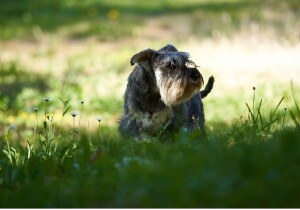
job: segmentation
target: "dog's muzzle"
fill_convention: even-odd
[[[204,84],[203,78],[199,71],[196,69],[191,68],[190,70],[189,68],[188,75],[188,76],[190,83],[194,84],[200,87]]]

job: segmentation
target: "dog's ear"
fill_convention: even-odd
[[[149,88],[149,79],[146,74],[145,69],[141,68],[137,69],[139,70],[133,72],[130,77],[129,82],[132,89],[137,95],[142,95],[146,94]]]
[[[172,45],[171,44],[167,44],[167,45],[160,49],[159,51],[169,51],[178,52],[177,48],[176,48]]]
[[[139,64],[143,63],[147,63],[153,56],[155,52],[155,51],[151,49],[147,49],[145,50],[144,50],[136,54],[132,57],[130,61],[131,65],[133,65],[137,63]]]

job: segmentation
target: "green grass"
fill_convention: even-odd
[[[80,2],[72,0],[68,1],[58,1],[42,0],[38,1],[28,0],[16,0],[8,1],[2,0],[0,14],[0,37],[3,39],[25,38],[30,39],[37,39],[41,33],[60,34],[70,38],[79,39],[94,36],[103,41],[112,41],[127,37],[132,37],[136,36],[136,32],[150,17],[159,17],[177,15],[191,15],[190,19],[194,35],[202,37],[211,36],[217,31],[229,35],[238,30],[244,27],[250,27],[252,22],[261,26],[271,25],[275,27],[278,32],[280,31],[282,36],[287,36],[290,34],[282,34],[284,28],[286,28],[286,22],[280,18],[281,11],[277,8],[286,8],[297,17],[299,16],[299,4],[297,0],[289,0],[284,2],[273,0],[264,1],[252,0],[237,0],[233,1],[223,0],[215,0],[211,1],[207,0],[189,1],[172,1],[168,0],[162,1],[157,0],[137,3],[131,0],[124,1],[116,0],[111,1],[97,0],[85,2]],[[265,9],[274,11],[273,17],[266,16],[264,13]],[[170,23],[166,22],[166,27],[170,27]],[[77,27],[80,23],[84,27]]]
[[[137,142],[132,140],[121,140],[115,132],[99,125],[95,131],[81,129],[76,121],[71,127],[61,127],[52,123],[48,105],[51,101],[44,99],[43,106],[36,114],[32,136],[23,144],[14,137],[15,131],[9,129],[0,144],[3,149],[0,155],[0,187],[1,195],[0,199],[1,207],[146,207],[167,207],[171,208],[182,207],[270,207],[274,208],[283,207],[299,207],[299,162],[300,133],[299,124],[300,112],[295,98],[294,126],[288,128],[284,121],[288,119],[287,112],[280,112],[281,100],[268,112],[263,112],[263,106],[257,99],[254,91],[253,100],[247,103],[248,114],[222,132],[208,132],[207,138],[199,137],[199,131],[188,133],[181,131],[165,141],[154,139],[150,141]],[[69,103],[65,102],[61,117],[65,117],[69,111]],[[72,120],[79,119],[76,115]]]
[[[246,141],[238,139],[231,140],[230,136],[210,134],[207,140],[176,139],[172,142],[162,142],[140,143],[110,139],[99,141],[97,152],[93,153],[89,150],[87,142],[83,139],[75,155],[67,158],[62,163],[53,157],[44,159],[34,155],[22,166],[16,167],[7,163],[5,158],[1,163],[1,207],[171,207],[274,207],[299,207],[299,184],[298,179],[299,142],[300,130],[288,129],[275,133],[267,139],[251,138]],[[234,145],[228,145],[232,140]]]

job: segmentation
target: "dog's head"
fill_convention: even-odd
[[[196,93],[198,92],[203,84],[203,78],[197,68],[196,64],[189,59],[189,54],[185,52],[179,52],[173,45],[168,45],[157,51],[151,49],[147,49],[140,52],[134,55],[131,59],[131,65],[138,64],[143,68],[154,73],[156,79],[156,83],[158,87],[162,100],[167,106],[171,106],[179,104],[188,100]]]

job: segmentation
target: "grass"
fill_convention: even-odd
[[[194,207],[274,207],[299,207],[299,140],[300,134],[299,87],[299,33],[299,0],[280,1],[234,0],[143,1],[138,3],[134,1],[105,0],[79,1],[20,0],[0,1],[0,149],[0,207]],[[123,96],[127,78],[132,69],[129,64],[130,56],[149,47],[157,49],[168,43],[174,44],[180,50],[190,52],[192,60],[199,64],[205,80],[212,74],[216,80],[213,91],[204,101],[208,137],[199,139],[198,131],[188,133],[181,131],[165,141],[157,139],[141,142],[120,139],[116,126],[122,110]]]
[[[148,143],[119,142],[109,141],[100,142],[100,147],[98,153],[92,154],[81,144],[77,155],[60,163],[53,158],[41,159],[34,156],[21,167],[6,166],[0,171],[3,178],[1,202],[1,207],[274,207],[299,207],[297,179],[299,173],[297,169],[299,131],[291,130],[274,134],[268,141],[238,142],[234,146],[226,147],[228,140],[225,136],[221,137],[210,137],[208,141],[189,141],[170,143],[162,143],[158,142]]]
[[[286,126],[284,122],[288,119],[287,112],[281,112],[280,108],[283,97],[269,113],[263,112],[262,102],[258,100],[254,89],[252,102],[246,104],[248,111],[247,115],[222,132],[209,132],[206,138],[199,139],[198,131],[188,133],[181,131],[172,138],[166,141],[155,140],[139,142],[128,140],[122,140],[116,135],[105,129],[104,134],[99,120],[98,129],[94,131],[81,129],[79,115],[83,115],[84,101],[81,102],[82,108],[80,113],[70,113],[74,126],[67,128],[54,124],[48,106],[52,100],[44,98],[42,110],[33,109],[36,114],[32,134],[23,147],[20,141],[13,140],[14,131],[10,128],[5,135],[5,141],[1,142],[3,150],[0,154],[0,173],[1,207],[140,207],[240,207],[299,207],[298,196],[300,192],[297,180],[299,173],[298,166],[299,154],[298,150],[300,131],[297,123],[300,116],[299,110],[293,114],[294,126]],[[62,112],[62,122],[69,112],[69,103],[63,100],[64,106]],[[295,107],[297,103],[295,98]]]
[[[262,25],[275,25],[278,31],[284,32],[283,28],[287,28],[285,22],[281,17],[290,18],[283,15],[279,8],[287,9],[298,17],[299,5],[296,0],[290,0],[282,2],[271,0],[266,1],[248,0],[244,1],[240,0],[231,1],[221,0],[207,1],[209,0],[189,1],[161,1],[141,2],[137,3],[131,0],[123,1],[116,0],[110,1],[98,1],[80,2],[72,0],[70,1],[55,1],[43,0],[38,2],[30,0],[22,1],[18,0],[8,1],[1,0],[2,5],[0,23],[1,28],[0,35],[2,39],[22,38],[33,39],[37,39],[40,33],[55,33],[72,38],[79,39],[94,36],[103,41],[110,41],[126,37],[132,37],[137,35],[139,29],[147,20],[150,17],[169,15],[191,15],[191,29],[196,35],[201,37],[213,35],[218,28],[223,34],[230,34],[241,28],[245,25],[250,26],[249,20]],[[273,14],[263,14],[264,9],[272,10]],[[165,22],[165,27],[170,27],[170,23]],[[198,22],[202,23],[200,28]],[[285,37],[291,34],[284,34]]]

